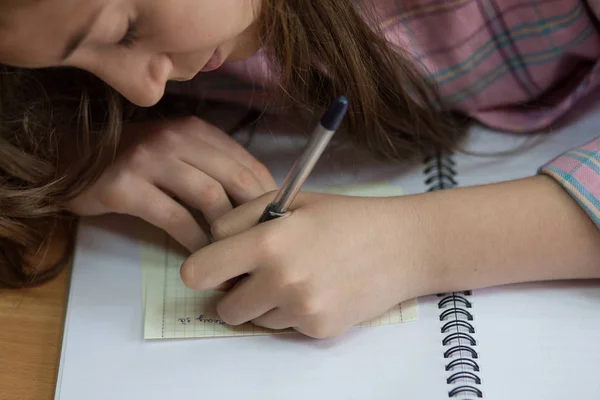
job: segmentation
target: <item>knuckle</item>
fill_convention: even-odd
[[[275,285],[280,288],[292,288],[296,291],[300,291],[302,290],[303,282],[304,277],[302,272],[297,268],[287,266],[283,263],[274,263],[277,267],[271,269],[270,273],[272,274],[271,278]],[[300,295],[304,294],[301,291]]]
[[[126,208],[126,195],[123,191],[117,190],[110,190],[101,197],[100,202],[102,206],[111,211],[117,213],[123,213]]]
[[[128,206],[130,198],[127,188],[132,187],[130,174],[122,172],[120,173],[114,178],[113,182],[107,190],[102,192],[99,199],[100,204],[106,209],[116,213],[126,213],[128,210]]]
[[[161,130],[157,135],[153,144],[156,149],[160,152],[171,151],[181,146],[182,140],[182,136],[177,130],[166,128]]]
[[[185,116],[178,119],[177,124],[180,128],[180,134],[191,136],[196,136],[204,134],[209,133],[212,126],[205,121],[197,117],[198,116]]]
[[[238,189],[245,190],[252,188],[256,184],[256,180],[254,174],[248,169],[244,168],[240,168],[234,175],[234,184]]]
[[[323,305],[321,301],[317,297],[313,296],[305,296],[300,299],[296,305],[296,312],[299,316],[310,317],[316,316],[320,314],[323,309]]]
[[[256,161],[252,166],[252,170],[254,174],[259,180],[266,181],[271,179],[271,174],[268,168],[262,163],[258,161]]]
[[[141,169],[145,167],[152,160],[153,156],[151,147],[146,142],[142,142],[137,144],[130,149],[128,154],[129,162],[134,169]]]
[[[216,184],[207,184],[202,190],[200,194],[200,199],[201,203],[209,207],[215,206],[224,201],[225,197],[225,193],[223,189],[220,185],[215,183]]]

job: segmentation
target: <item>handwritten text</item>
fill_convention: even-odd
[[[203,315],[198,316],[192,319],[191,317],[182,317],[177,319],[178,322],[183,325],[188,325],[194,323],[197,321],[201,323],[207,324],[211,324],[226,325],[223,321],[217,318],[213,317],[208,318]]]

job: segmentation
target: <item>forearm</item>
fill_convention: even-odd
[[[600,278],[600,231],[574,200],[553,180],[545,176],[531,178],[498,184],[444,191],[414,196],[406,200],[413,202],[414,218],[418,221],[430,249],[428,262],[419,271],[417,281],[422,294],[477,288],[522,282],[567,279]]]

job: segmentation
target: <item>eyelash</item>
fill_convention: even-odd
[[[119,41],[119,45],[122,46],[127,47],[131,47],[135,42],[138,38],[137,34],[136,23],[132,19],[128,19],[128,27],[126,32],[122,39]]]

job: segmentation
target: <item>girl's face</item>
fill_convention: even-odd
[[[9,11],[0,11],[0,63],[27,68],[69,66],[86,70],[100,78],[132,102],[140,106],[152,106],[162,97],[167,80],[189,80],[199,72],[217,69],[223,62],[245,59],[258,50],[258,42],[255,24],[258,15],[261,0],[10,0]],[[0,9],[7,8],[2,4],[4,0],[0,0]]]

